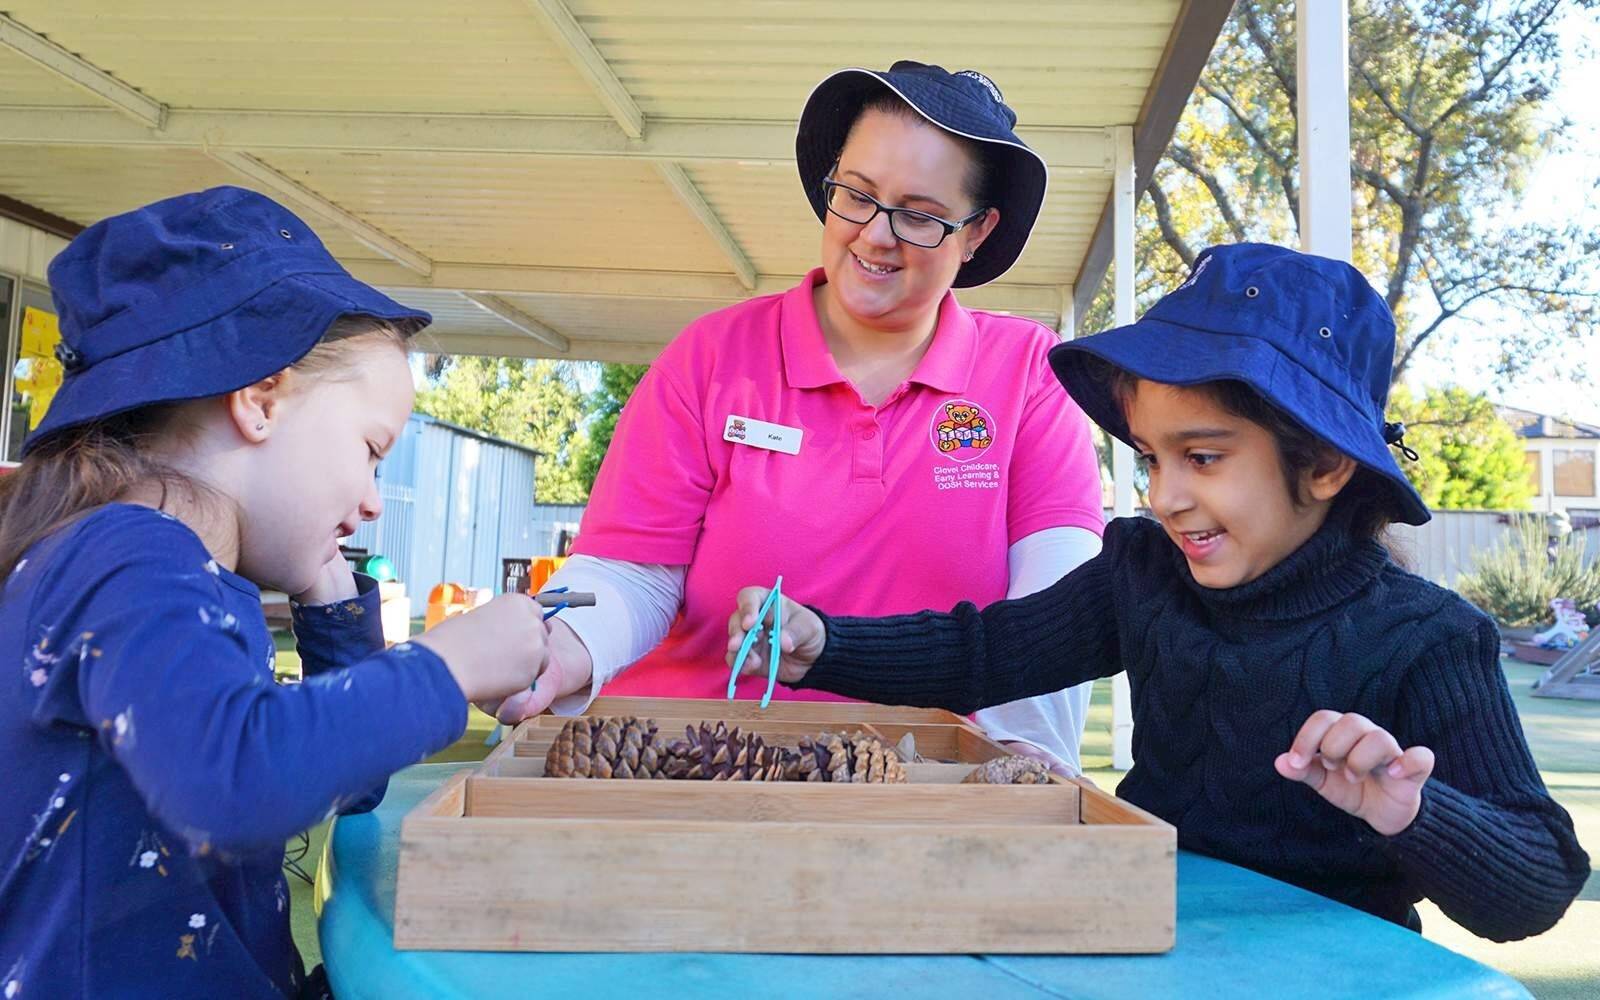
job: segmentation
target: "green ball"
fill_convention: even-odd
[[[393,565],[389,559],[382,555],[371,555],[361,559],[358,565],[358,571],[370,576],[379,581],[391,581],[395,579],[397,574]]]

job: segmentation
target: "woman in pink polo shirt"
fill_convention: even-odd
[[[755,299],[696,320],[662,352],[626,406],[584,517],[574,555],[550,583],[598,593],[595,609],[570,609],[551,622],[551,665],[531,692],[500,707],[501,720],[513,721],[553,705],[558,714],[580,713],[596,693],[714,698],[725,696],[726,615],[741,584],[783,576],[786,595],[836,614],[888,614],[1020,596],[1043,588],[1098,551],[1102,521],[1099,474],[1087,420],[1052,377],[1045,356],[1056,337],[1033,320],[966,310],[950,290],[996,280],[1020,255],[1045,196],[1046,166],[1013,134],[1015,116],[983,74],[900,61],[887,72],[848,69],[830,76],[811,94],[800,119],[796,152],[804,191],[823,225],[821,265],[785,294]],[[1086,687],[988,709],[976,718],[993,736],[1075,773],[1088,696]],[[834,698],[779,688],[774,697]],[[746,682],[740,696],[758,698],[765,687]]]

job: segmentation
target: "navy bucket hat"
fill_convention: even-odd
[[[850,130],[867,100],[885,91],[892,92],[935,127],[976,143],[984,151],[989,172],[992,205],[1000,214],[999,223],[972,258],[958,270],[953,287],[974,287],[998,279],[1022,253],[1044,201],[1048,173],[1043,159],[1015,135],[1016,114],[1004,103],[1000,89],[986,76],[972,69],[951,73],[938,66],[899,60],[887,71],[850,68],[833,73],[813,90],[800,116],[796,142],[797,163],[803,188],[818,219],[826,221],[826,205],[822,182],[837,161]]]
[[[1224,380],[1242,381],[1321,440],[1387,480],[1402,522],[1422,525],[1432,514],[1396,462],[1389,445],[1403,446],[1404,425],[1384,421],[1395,347],[1395,324],[1387,304],[1351,264],[1268,245],[1249,243],[1214,247],[1202,252],[1185,282],[1160,300],[1134,324],[1058,345],[1048,355],[1056,376],[1089,417],[1119,439],[1131,444],[1126,418],[1112,388],[1089,361],[1096,357],[1145,380],[1181,386]]]
[[[290,211],[258,193],[235,187],[220,187],[160,201],[98,222],[80,233],[49,265],[48,275],[62,338],[55,352],[66,374],[44,418],[23,444],[24,455],[60,431],[148,405],[218,396],[250,385],[297,362],[315,346],[336,319],[353,314],[386,320],[408,336],[428,325],[431,315],[402,305],[354,278],[335,261],[312,230]]]

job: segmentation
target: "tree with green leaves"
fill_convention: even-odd
[[[576,456],[575,474],[586,495],[592,488],[613,437],[621,411],[647,370],[648,365],[613,364],[609,363],[602,366],[597,389],[588,395],[587,405],[591,419],[586,431],[586,442]]]
[[[1430,508],[1509,510],[1529,508],[1534,493],[1522,445],[1509,425],[1501,419],[1486,396],[1457,387],[1433,388],[1418,399],[1406,386],[1396,386],[1390,396],[1390,417],[1406,424],[1405,442],[1420,456],[1416,462],[1401,461],[1401,466]]]
[[[583,425],[583,396],[573,363],[454,355],[443,360],[427,388],[417,394],[415,411],[535,449],[541,453],[536,465],[536,499],[542,503],[581,503],[587,501],[588,485],[577,475],[577,459],[588,447]]]
[[[1548,107],[1563,43],[1557,27],[1564,17],[1588,17],[1598,0],[1519,0],[1515,2],[1449,2],[1445,0],[1350,0],[1350,31],[1354,262],[1381,290],[1400,324],[1394,377],[1401,380],[1419,352],[1490,315],[1486,306],[1519,319],[1495,325],[1497,374],[1512,377],[1551,349],[1579,357],[1600,316],[1592,265],[1600,234],[1574,227],[1502,223],[1526,191],[1532,166],[1567,137],[1568,125]],[[1297,245],[1299,173],[1294,0],[1240,0],[1139,206],[1137,289],[1143,305],[1180,283],[1201,247],[1249,239]],[[1083,321],[1086,331],[1110,325],[1109,283]]]

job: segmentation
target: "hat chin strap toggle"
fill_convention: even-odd
[[[1411,461],[1417,461],[1421,458],[1414,449],[1404,443],[1403,439],[1406,432],[1406,428],[1403,422],[1386,422],[1383,426],[1383,436],[1386,444],[1396,446],[1405,457]]]

